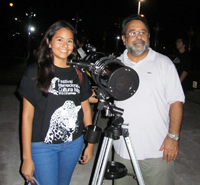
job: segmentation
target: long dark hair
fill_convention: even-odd
[[[37,55],[38,59],[38,72],[36,77],[37,85],[40,91],[46,96],[48,95],[48,90],[50,86],[51,82],[52,78],[53,80],[55,70],[54,67],[54,59],[52,49],[48,47],[50,46],[48,45],[52,40],[52,39],[56,32],[57,31],[62,28],[66,28],[72,31],[74,38],[74,48],[72,53],[68,58],[68,59],[72,58],[75,53],[76,53],[75,36],[75,31],[72,25],[67,22],[63,21],[58,21],[51,25],[47,31],[40,44]]]

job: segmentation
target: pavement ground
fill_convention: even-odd
[[[15,85],[0,85],[0,185],[24,185],[24,180],[20,174],[21,156],[20,141],[21,109],[20,101],[17,97],[15,93],[17,86]],[[192,90],[187,92],[186,93],[186,101],[184,105],[184,111],[179,143],[179,153],[175,162],[175,177],[176,185],[200,185],[200,160],[199,156],[200,152],[200,90]],[[88,185],[91,178],[92,178],[91,174],[94,164],[95,157],[97,153],[99,144],[95,144],[94,156],[92,160],[88,164],[84,165],[77,164],[70,185]],[[108,118],[100,117],[98,121],[98,126],[103,129],[107,126]],[[111,181],[107,182],[106,180],[106,184],[111,184]]]

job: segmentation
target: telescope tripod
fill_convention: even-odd
[[[134,154],[134,150],[133,150],[129,136],[129,134],[128,129],[125,129],[121,128],[121,124],[120,126],[113,126],[111,125],[108,129],[104,131],[105,134],[101,148],[98,160],[93,178],[92,183],[92,185],[101,185],[103,181],[103,179],[105,172],[108,159],[112,147],[113,141],[114,140],[119,139],[119,136],[122,135],[125,141],[133,167],[134,171],[135,171],[136,175],[139,185],[145,185],[144,182],[140,169],[139,165],[136,158]],[[120,121],[123,120],[120,116]]]
[[[130,141],[128,129],[126,129],[122,128],[123,122],[123,118],[121,117],[123,110],[107,102],[108,94],[104,91],[101,89],[97,88],[96,93],[99,100],[98,106],[97,108],[98,110],[95,116],[94,125],[91,125],[87,127],[87,131],[85,135],[86,142],[87,141],[91,143],[95,143],[98,142],[100,134],[101,134],[101,130],[97,125],[98,118],[101,110],[105,109],[106,113],[106,115],[110,117],[114,116],[115,119],[112,121],[111,126],[104,130],[104,136],[99,156],[94,174],[91,185],[100,185],[102,184],[107,164],[108,158],[110,154],[112,147],[113,141],[119,139],[121,135],[124,138],[134,171],[135,171],[137,179],[139,185],[145,185],[144,182],[137,159],[136,159],[133,148]],[[122,177],[126,175],[126,174],[122,176]]]

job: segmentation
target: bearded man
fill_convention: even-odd
[[[180,80],[175,67],[171,60],[167,57],[153,50],[149,46],[150,31],[146,20],[139,16],[134,16],[132,15],[125,19],[122,24],[122,39],[126,48],[124,52],[119,58],[125,65],[130,67],[136,71],[139,77],[139,87],[135,94],[130,98],[123,101],[115,101],[115,105],[120,108],[124,109],[123,117],[124,123],[128,123],[128,126],[123,126],[124,128],[128,128],[133,148],[141,170],[144,181],[146,185],[174,185],[174,160],[176,159],[178,152],[178,142],[180,129],[182,118],[182,107],[185,100],[184,94],[181,85]],[[115,149],[115,160],[123,163],[127,167],[129,172],[134,170],[131,165],[130,158],[123,138],[121,136],[119,140],[115,140],[113,144]],[[115,180],[115,185],[129,185],[137,184],[137,182],[133,180],[133,177],[126,176],[125,178]]]

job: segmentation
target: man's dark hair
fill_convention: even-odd
[[[184,46],[185,44],[185,48],[187,46],[188,42],[186,38],[182,37],[178,37],[177,40],[180,39],[182,42]]]
[[[128,17],[123,20],[122,25],[122,35],[126,35],[127,26],[130,21],[137,20],[142,21],[145,25],[147,29],[149,34],[150,34],[150,30],[148,25],[147,20],[139,15],[132,15]]]

